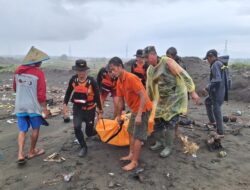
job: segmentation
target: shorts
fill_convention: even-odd
[[[131,115],[128,126],[128,133],[134,137],[136,139],[138,139],[142,141],[146,141],[148,133],[147,134],[148,126],[148,122],[150,114],[150,111],[147,111],[142,113],[142,122],[140,126],[135,126],[135,119],[137,114],[135,113],[131,113]]]
[[[39,129],[42,124],[43,124],[43,120],[41,116],[30,117],[28,116],[17,116],[18,124],[19,131],[23,132],[27,132],[31,124],[32,128],[33,129]]]

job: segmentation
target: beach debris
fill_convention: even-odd
[[[237,117],[233,116],[231,116],[230,119],[231,122],[236,122],[237,121]]]
[[[243,113],[239,110],[238,110],[232,114],[236,116],[241,116],[242,114]]]
[[[61,176],[57,176],[56,178],[43,181],[43,184],[48,185],[50,186],[55,185],[59,182],[63,180],[62,179]]]
[[[225,123],[229,121],[229,117],[227,116],[223,116],[223,122],[225,122]]]
[[[61,109],[59,107],[55,107],[51,108],[52,107],[47,106],[47,108],[49,111],[51,115],[51,116],[55,116],[61,114]]]
[[[108,184],[109,189],[110,188],[113,188],[115,185],[114,181],[110,181]]]
[[[221,151],[219,152],[218,153],[218,157],[223,158],[227,156],[227,152],[225,151]]]
[[[43,160],[46,162],[59,162],[59,163],[66,160],[65,158],[59,155],[59,153],[55,152],[54,153],[50,155],[46,158]]]
[[[8,84],[4,85],[3,85],[0,90],[1,91],[11,91],[12,90],[12,86]]]
[[[17,123],[17,120],[15,119],[8,119],[6,122],[10,124]]]
[[[111,172],[107,174],[109,174],[109,175],[113,177],[115,174]]]
[[[75,174],[75,172],[71,172],[67,174],[62,174],[63,178],[63,179],[65,182],[69,182],[71,179]]]
[[[52,99],[48,99],[47,98],[46,103],[48,106],[52,106],[54,103],[53,99],[51,98]]]
[[[179,135],[179,137],[181,140],[183,144],[184,153],[192,155],[193,157],[197,157],[197,155],[196,155],[199,148],[199,146],[195,143],[188,140],[188,136]]]
[[[109,188],[122,187],[122,184],[118,183],[115,182],[111,180],[110,182],[109,180],[108,186]]]

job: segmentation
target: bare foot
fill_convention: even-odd
[[[127,160],[131,161],[133,156],[133,154],[130,154],[126,156],[120,158],[120,161],[129,161]]]
[[[18,156],[18,160],[22,160],[25,159],[24,153],[19,153]]]
[[[121,168],[125,171],[130,171],[134,169],[138,166],[138,162],[134,161],[131,161],[129,164]]]
[[[45,150],[44,149],[40,149],[36,148],[33,152],[30,152],[28,156],[27,155],[28,159],[32,159],[33,158],[41,155],[45,153]]]

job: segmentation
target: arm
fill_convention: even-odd
[[[212,77],[210,81],[210,84],[208,86],[208,90],[209,92],[214,91],[219,88],[220,82],[222,81],[221,70],[221,66],[219,62],[215,62],[212,66],[211,69],[211,73]]]
[[[44,73],[40,73],[42,74],[39,74],[39,76],[37,88],[37,95],[38,101],[40,104],[42,108],[43,117],[46,118],[48,117],[49,113],[48,109],[47,111],[46,96],[46,85]]]
[[[93,78],[92,80],[92,85],[94,93],[94,100],[97,105],[98,111],[98,113],[102,113],[103,111],[101,102],[100,97],[99,89],[97,83]]]
[[[105,68],[101,68],[97,75],[97,83],[100,90],[101,87],[102,77],[104,69]]]
[[[144,107],[146,102],[146,98],[142,90],[141,90],[136,94],[139,95],[140,99],[140,103],[139,107],[135,120],[135,125],[140,125],[141,123],[141,118],[143,110]]]
[[[117,113],[117,117],[118,123],[121,119],[121,116],[123,108],[124,102],[123,97],[120,97],[119,95],[118,99],[118,103],[117,107],[118,106]]]
[[[67,118],[68,116],[68,109],[67,105],[71,96],[73,89],[73,85],[72,87],[73,82],[73,78],[70,79],[70,80],[65,94],[63,106],[63,110],[64,118]]]
[[[193,100],[197,103],[199,103],[199,97],[195,91],[195,85],[192,79],[188,73],[179,65],[172,59],[168,59],[167,62],[167,66],[173,75],[178,76],[182,78],[184,82],[186,87],[187,87],[187,91],[191,93],[191,96]]]

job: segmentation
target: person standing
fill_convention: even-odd
[[[141,143],[147,139],[147,135],[148,123],[150,112],[152,108],[151,102],[139,78],[135,75],[126,71],[125,71],[122,60],[118,57],[114,57],[108,62],[109,69],[112,73],[112,74],[118,78],[117,85],[117,95],[119,98],[119,106],[117,118],[119,123],[121,119],[121,114],[123,106],[123,97],[131,111],[131,115],[128,126],[129,140],[130,144],[129,153],[127,156],[121,158],[121,160],[127,160],[131,162],[123,167],[122,170],[129,171],[135,169],[138,165],[139,158],[141,150]]]
[[[140,78],[143,85],[145,88],[146,83],[147,75],[146,76],[148,66],[150,66],[144,61],[143,56],[143,51],[142,49],[138,49],[136,52],[136,58],[133,63],[132,61],[131,69],[131,73],[132,73],[139,77]]]
[[[103,111],[100,99],[99,89],[97,83],[93,77],[88,76],[88,72],[89,68],[86,61],[81,59],[75,61],[75,66],[72,66],[72,69],[76,71],[76,75],[72,76],[69,82],[64,99],[63,109],[64,117],[67,118],[68,116],[68,108],[67,106],[70,99],[73,104],[73,120],[75,135],[81,147],[81,149],[78,155],[80,157],[86,156],[88,148],[87,147],[82,130],[82,122],[85,122],[86,126],[86,130],[85,131],[87,136],[93,136],[97,134],[94,128],[94,122],[96,110],[96,105],[98,109],[97,111],[99,119],[100,117],[101,119]]]
[[[177,49],[175,47],[172,47],[168,48],[166,52],[166,56],[175,60],[177,64],[178,63],[183,69],[187,70],[185,64],[184,64],[182,59],[181,57],[177,55]]]
[[[47,109],[46,100],[46,85],[44,72],[40,68],[42,61],[48,60],[49,56],[45,53],[39,50],[32,46],[23,61],[23,65],[20,66],[16,69],[13,82],[13,88],[16,93],[15,106],[15,113],[17,117],[18,123],[19,132],[18,139],[18,148],[19,146],[18,155],[18,164],[25,164],[26,162],[24,150],[26,135],[30,126],[32,127],[31,142],[30,148],[27,157],[29,159],[36,157],[45,153],[45,150],[40,148],[36,148],[37,141],[39,136],[40,126],[45,124],[42,113],[46,119],[49,113]]]
[[[174,139],[174,132],[179,119],[179,115],[187,112],[188,99],[187,96],[187,91],[191,93],[191,97],[197,102],[199,101],[199,97],[195,91],[195,86],[192,79],[185,70],[176,63],[176,61],[166,56],[158,57],[154,46],[149,46],[144,49],[144,56],[147,61],[150,65],[147,72],[147,84],[146,82],[147,91],[151,100],[153,103],[153,111],[155,108],[155,118],[154,135],[156,139],[156,143],[150,147],[151,150],[155,150],[164,149],[160,152],[160,156],[164,158],[170,155]]]
[[[104,103],[106,100],[109,94],[110,94],[113,100],[114,111],[113,116],[115,118],[117,114],[118,104],[118,98],[116,95],[116,88],[117,78],[112,75],[108,70],[106,67],[104,67],[100,69],[97,75],[97,81],[100,91],[101,102],[103,107],[104,107]]]
[[[212,49],[207,52],[205,57],[204,60],[207,60],[210,65],[210,81],[205,90],[208,92],[208,96],[205,100],[206,109],[208,117],[210,124],[214,125],[216,127],[218,135],[224,135],[224,131],[222,114],[221,107],[222,106],[224,101],[228,101],[228,72],[225,70],[227,69],[224,65],[218,58],[218,54],[216,50]],[[217,139],[215,148],[218,149],[222,148],[221,142],[220,139]]]

